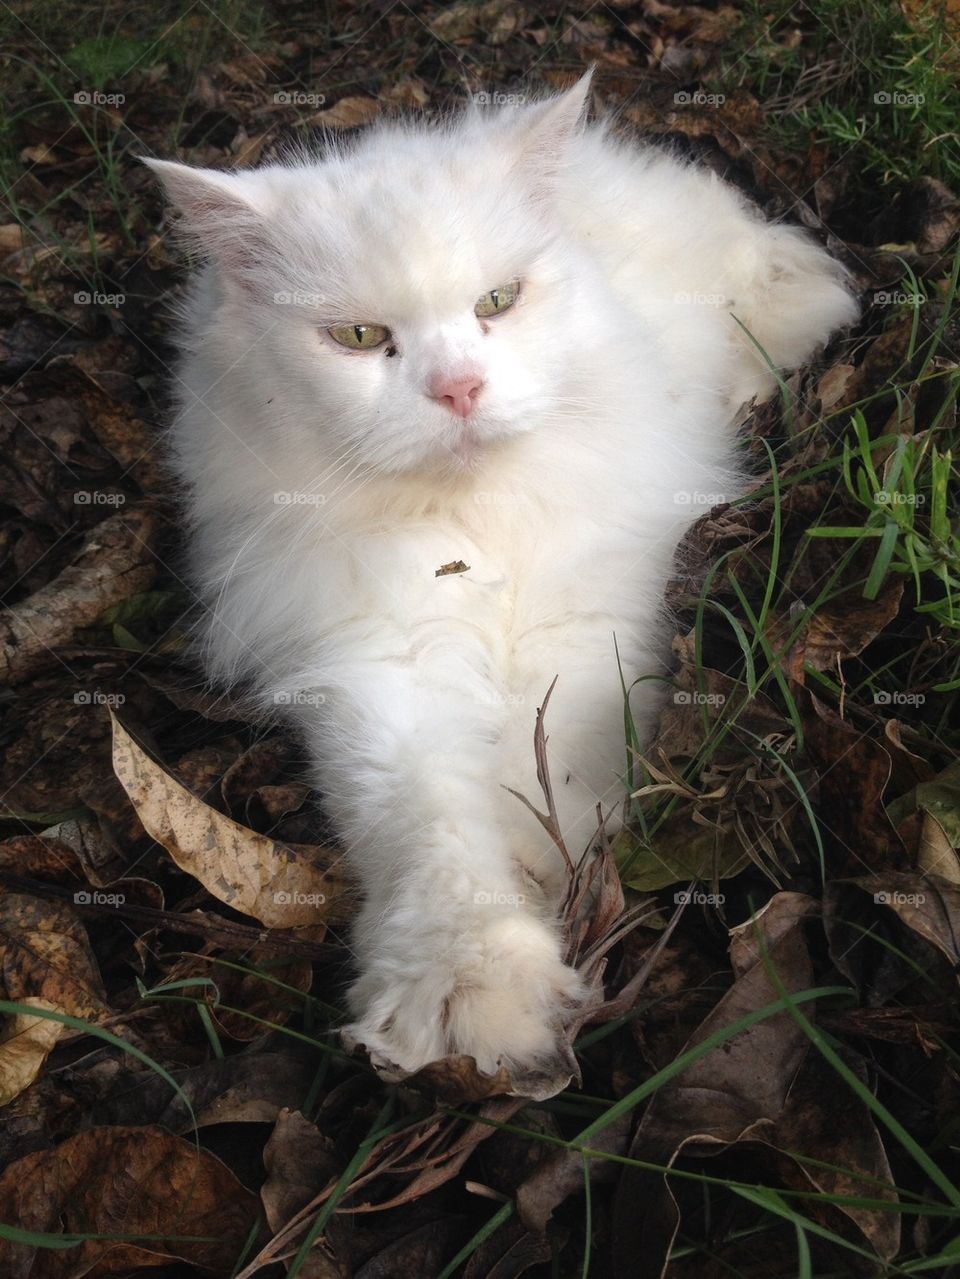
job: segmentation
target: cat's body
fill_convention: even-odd
[[[617,822],[625,763],[621,669],[626,682],[664,671],[658,614],[675,547],[686,525],[737,488],[732,419],[740,402],[773,386],[772,373],[733,318],[735,314],[779,366],[792,367],[856,311],[838,267],[798,230],[767,226],[733,191],[703,172],[579,126],[586,84],[557,100],[436,128],[384,126],[328,159],[231,175],[155,166],[213,261],[188,298],[173,453],[191,517],[193,576],[205,605],[207,662],[218,679],[252,679],[268,707],[283,706],[305,735],[324,796],[365,894],[354,938],[359,977],[351,992],[352,1034],[382,1060],[410,1071],[450,1051],[473,1053],[482,1069],[540,1067],[549,1061],[564,1011],[580,997],[578,976],[562,964],[554,915],[565,871],[553,843],[506,785],[540,802],[532,748],[537,707],[558,675],[546,722],[551,775],[567,844],[579,855],[596,830],[596,803]],[[339,348],[327,330],[360,324],[391,330],[376,350]],[[475,299],[519,280],[519,300],[488,319],[474,314]],[[643,681],[630,698],[640,733],[650,730],[657,681]]]

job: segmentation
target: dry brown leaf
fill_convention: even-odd
[[[322,110],[310,117],[310,126],[337,129],[350,129],[368,124],[378,117],[380,110],[380,104],[376,99],[358,96],[345,96],[331,107]]]
[[[838,661],[858,656],[897,616],[904,591],[904,578],[890,575],[876,599],[867,600],[854,591],[846,591],[821,608],[810,618],[808,627],[801,641],[803,660],[819,671],[835,669]]]
[[[19,1002],[34,997],[83,1020],[97,1021],[106,1011],[102,981],[83,925],[68,905],[18,893],[0,895],[0,982],[8,1000]]]
[[[83,627],[94,625],[108,608],[151,586],[156,575],[156,561],[150,546],[156,535],[156,518],[149,509],[128,507],[93,527],[74,562],[54,579],[8,611],[0,629],[0,673],[6,682],[17,683],[55,659],[52,651],[71,642]]]
[[[783,1109],[789,1087],[808,1049],[808,1040],[786,1011],[751,1026],[688,1067],[656,1092],[642,1119],[629,1151],[630,1157],[671,1166],[687,1147],[702,1149],[736,1143],[747,1131],[770,1125]],[[767,969],[768,961],[791,994],[811,986],[813,970],[800,921],[817,906],[801,894],[784,894],[789,900],[755,918],[755,927],[765,939],[766,961],[750,962],[750,952],[741,944],[738,951],[745,966],[732,986],[697,1029],[687,1047],[700,1043],[715,1031],[776,1000],[779,994]],[[626,1169],[618,1189],[615,1222],[615,1274],[660,1276],[681,1220],[676,1200],[663,1175]]]
[[[55,1045],[63,1029],[62,1023],[48,1018],[23,1013],[12,1016],[0,1033],[0,1106],[4,1106],[28,1087],[36,1078],[48,1055]],[[33,997],[28,997],[20,1002],[29,1007],[53,1010],[54,1006],[49,1001]]]
[[[174,1257],[218,1273],[231,1273],[257,1213],[257,1200],[216,1157],[158,1127],[91,1128],[51,1149],[40,1150],[11,1163],[0,1176],[0,1218],[24,1230],[60,1234],[146,1235],[155,1237],[141,1244],[92,1238],[65,1250],[41,1249],[0,1238],[0,1272],[8,1279],[70,1279],[82,1275],[126,1274],[143,1266],[157,1266]],[[191,1242],[163,1236],[202,1237],[209,1242]]]
[[[148,833],[166,849],[177,865],[198,879],[214,897],[271,928],[289,928],[320,924],[324,920],[345,918],[350,886],[342,877],[320,866],[310,855],[330,857],[325,851],[297,849],[251,831],[203,803],[143,751],[111,712],[114,734],[113,767]]]

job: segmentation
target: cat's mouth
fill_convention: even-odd
[[[468,468],[474,465],[484,450],[485,444],[489,442],[482,439],[476,430],[469,426],[465,426],[459,430],[455,439],[449,447],[454,459],[463,466]]]

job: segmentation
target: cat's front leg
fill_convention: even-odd
[[[436,671],[429,689],[395,667],[386,675],[373,664],[346,682],[352,693],[330,694],[311,735],[320,766],[320,782],[361,883],[365,900],[353,936],[358,976],[348,996],[353,1020],[347,1030],[349,1039],[364,1044],[379,1067],[406,1074],[450,1053],[470,1054],[487,1074],[504,1064],[514,1075],[551,1070],[566,1055],[561,1028],[582,995],[582,980],[563,961],[559,926],[542,899],[535,900],[510,852],[494,802],[496,729],[490,704],[462,687],[438,685]]]

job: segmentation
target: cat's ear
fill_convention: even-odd
[[[593,71],[592,66],[572,87],[559,95],[526,108],[521,114],[515,134],[516,143],[520,146],[520,162],[547,180],[563,167],[568,147],[582,131],[587,112]]]
[[[170,161],[144,158],[144,162],[159,179],[169,200],[183,215],[177,229],[217,260],[239,283],[244,283],[262,260],[268,245],[266,207],[252,174],[235,174],[194,167]]]

